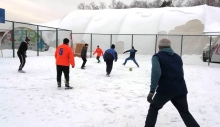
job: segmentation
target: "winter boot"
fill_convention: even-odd
[[[61,82],[57,82],[58,86],[59,89],[61,86]]]
[[[110,73],[107,73],[106,76],[109,77],[110,77]]]
[[[69,83],[66,83],[65,85],[65,89],[72,89],[74,87],[69,86]]]
[[[26,72],[21,69],[19,69],[18,72],[23,73],[24,73]]]

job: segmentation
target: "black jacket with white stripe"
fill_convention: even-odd
[[[28,46],[26,42],[21,42],[21,43],[18,49],[17,53],[20,55],[26,55],[26,52],[28,48]]]

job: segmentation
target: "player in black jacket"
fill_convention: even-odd
[[[20,60],[20,65],[18,71],[18,72],[25,73],[22,69],[24,67],[26,60],[25,58],[27,57],[26,54],[27,48],[28,50],[28,45],[26,44],[29,44],[30,40],[28,37],[26,37],[25,42],[21,42],[21,43],[18,49],[17,54]]]
[[[83,61],[81,68],[81,69],[85,69],[85,65],[87,61],[86,56],[87,58],[87,52],[88,44],[84,44],[86,45],[82,48],[81,53],[81,57]]]

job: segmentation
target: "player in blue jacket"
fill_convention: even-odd
[[[128,60],[133,60],[133,61],[137,66],[138,68],[139,66],[135,59],[135,55],[137,51],[136,48],[135,50],[133,45],[131,49],[124,52],[123,54],[127,52],[130,52],[130,56],[127,58],[123,64],[123,65],[127,65],[126,64]]]
[[[117,56],[117,52],[113,49],[115,49],[115,45],[113,44],[112,44],[110,49],[106,50],[103,56],[104,60],[106,63],[106,72],[107,74],[105,75],[109,77],[113,66],[113,62],[115,59],[115,63],[117,61],[118,57]]]

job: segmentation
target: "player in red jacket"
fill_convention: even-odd
[[[94,56],[97,52],[97,57],[96,58],[98,61],[99,64],[101,61],[99,59],[101,55],[102,57],[103,53],[103,52],[101,48],[100,49],[98,45],[97,48],[93,54]]]

